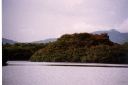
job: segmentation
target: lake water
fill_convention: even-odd
[[[100,64],[90,64],[72,63],[48,63],[44,62],[40,63],[36,62],[20,61],[9,61],[8,63],[9,65],[7,66],[3,66],[2,69],[2,81],[3,85],[128,85],[128,65],[122,65],[106,64],[108,65]],[[103,67],[104,66],[106,67]]]

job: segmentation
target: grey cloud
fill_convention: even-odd
[[[122,31],[123,31],[127,29],[127,27],[126,27],[128,23],[126,23],[128,16],[128,0],[17,0],[3,0],[3,37],[4,37],[15,40],[24,42],[37,40],[46,39],[44,38],[58,37],[63,34],[67,33],[82,32],[90,32],[103,29],[107,30],[112,28],[116,28]]]

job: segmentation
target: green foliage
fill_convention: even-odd
[[[120,45],[114,43],[109,40],[109,36],[107,34],[95,35],[87,33],[82,33],[78,34],[76,33],[71,35],[67,34],[62,36],[56,41],[57,42],[51,43],[47,46],[34,53],[34,54],[30,59],[31,61],[35,61],[56,62],[81,62],[98,63],[128,63],[128,53],[127,55],[128,49],[128,44]]]
[[[114,43],[109,40],[109,36],[106,34],[96,35],[98,34],[80,33],[76,33],[71,35],[67,34],[63,35],[55,42],[50,43],[46,44],[40,44],[22,43],[17,43],[13,45],[7,44],[3,45],[2,48],[3,65],[6,65],[6,61],[9,60],[29,60],[39,62],[76,62],[95,63],[122,63],[120,64],[128,63],[128,43],[121,45]]]
[[[46,46],[46,44],[38,44],[24,43],[17,43],[13,45],[11,44],[6,44],[2,46],[2,52],[3,62],[9,60],[29,60],[29,59],[35,52],[36,51]]]
[[[124,48],[123,46],[117,45],[112,46],[104,45],[100,45],[98,46],[93,47],[89,48],[88,48],[86,52],[87,52],[87,56],[82,57],[85,59],[81,62],[88,62],[103,63],[128,63],[127,61],[128,59],[128,54],[127,56],[128,49]]]

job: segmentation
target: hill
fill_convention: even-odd
[[[110,40],[116,43],[122,44],[126,42],[128,42],[128,33],[122,33],[114,29],[110,29],[112,30],[104,31],[97,31],[92,33],[95,34],[99,34],[104,33],[108,33]]]
[[[10,44],[14,44],[18,42],[8,39],[4,38],[2,38],[2,44],[6,44],[6,43]]]
[[[109,40],[109,36],[106,34],[98,34],[80,33],[76,33],[74,34],[67,34],[63,35],[59,38],[58,38],[56,42],[49,43],[46,47],[41,49],[34,53],[30,59],[32,61],[49,62],[78,62],[95,63],[128,63],[128,55],[127,50],[128,52],[128,47],[117,44],[114,43]]]

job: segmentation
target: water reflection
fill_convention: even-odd
[[[66,63],[50,63],[42,62],[44,63],[22,61],[20,62],[16,62],[10,61],[8,66],[3,67],[3,76],[2,74],[3,81],[3,85],[128,85],[128,68],[123,68],[117,67],[119,68],[101,67],[87,67],[83,64],[82,68],[78,66],[69,66],[72,64],[76,65],[80,65],[80,63],[67,63],[67,66],[60,66],[58,65],[63,65]],[[54,65],[53,64],[57,66],[51,66],[49,65]],[[111,65],[109,64],[105,66],[107,66]],[[127,65],[122,65],[125,66],[127,67]],[[121,65],[120,65],[118,66],[123,66]],[[102,67],[102,64],[101,65]]]

